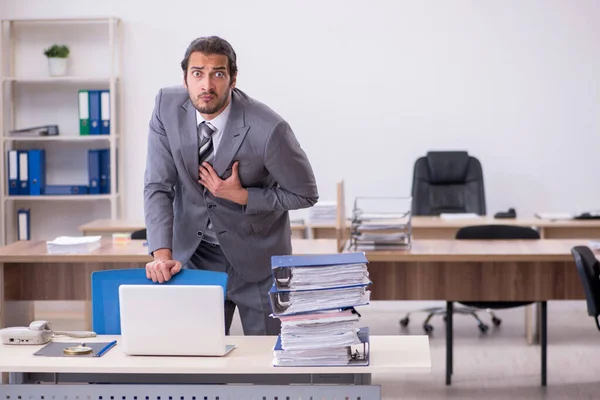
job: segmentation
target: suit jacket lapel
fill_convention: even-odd
[[[220,177],[224,179],[224,174],[227,170],[245,137],[249,129],[245,124],[244,113],[244,107],[241,99],[234,90],[232,93],[232,98],[231,111],[216,153],[213,167]]]
[[[196,119],[196,110],[189,98],[181,107],[179,110],[179,131],[181,150],[182,155],[185,166],[189,174],[193,181],[197,182],[199,178],[198,151],[198,141]]]

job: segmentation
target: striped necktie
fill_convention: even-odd
[[[201,164],[205,161],[208,161],[212,154],[213,150],[213,146],[212,135],[214,132],[212,128],[204,121],[198,125],[198,134],[199,144],[198,148],[199,160],[199,164]]]

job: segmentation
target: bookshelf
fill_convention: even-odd
[[[23,208],[30,210],[30,234],[32,240],[48,240],[61,235],[78,235],[77,226],[96,218],[121,218],[124,200],[122,192],[123,174],[119,166],[123,165],[121,108],[122,102],[121,84],[122,58],[122,22],[116,17],[95,17],[87,18],[25,19],[0,20],[0,139],[2,171],[0,175],[0,212],[3,221],[0,231],[0,244],[4,245],[17,240],[17,211]],[[9,194],[8,155],[9,150],[43,149],[45,153],[45,178],[47,185],[89,186],[88,150],[107,149],[109,157],[110,181],[108,193],[71,195],[35,195]],[[110,98],[110,133],[80,135],[78,90],[107,90]],[[54,44],[67,44],[70,50],[67,73],[63,76],[50,76],[44,50]],[[59,136],[22,136],[10,135],[10,131],[44,125],[59,125]]]

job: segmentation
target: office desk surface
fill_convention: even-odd
[[[97,232],[114,233],[118,232],[123,233],[129,233],[146,228],[145,227],[145,222],[141,220],[113,219],[97,219],[84,224],[78,227],[79,231],[83,232],[84,234],[88,232]]]
[[[475,225],[502,224],[500,225],[523,226],[552,227],[589,227],[600,228],[600,220],[554,220],[534,218],[499,219],[485,216],[474,218],[454,218],[448,219],[435,216],[413,216],[411,221],[413,226],[419,228],[427,228],[462,227]]]
[[[527,226],[550,227],[554,226],[561,227],[600,227],[600,220],[554,220],[534,218],[498,219],[492,217],[484,216],[476,218],[457,218],[448,219],[435,216],[413,216],[411,221],[413,226],[419,228],[423,228],[430,227],[434,228],[453,227],[460,227],[483,224],[499,224],[508,225]],[[131,232],[145,228],[145,223],[141,220],[113,219],[97,219],[79,226],[78,229],[82,232]],[[319,228],[335,228],[335,223],[314,222],[306,225],[310,227]],[[294,227],[301,227],[305,226],[301,224],[290,224]]]
[[[105,238],[101,240],[101,247],[89,253],[81,254],[48,254],[45,241],[19,241],[0,248],[0,263],[48,263],[91,262],[114,263],[148,262],[152,259],[148,254],[148,249],[144,244],[144,240],[134,240],[124,244],[113,244],[112,239]],[[337,253],[337,242],[333,239],[292,239],[292,254],[320,254]]]
[[[572,261],[571,248],[580,245],[587,245],[587,240],[571,239],[512,240],[470,240],[440,239],[424,240],[414,240],[409,250],[364,250],[369,261],[421,262],[527,262],[557,261],[559,262]]]
[[[172,357],[128,356],[123,353],[119,343],[100,358],[54,357],[33,356],[33,353],[44,346],[14,345],[0,345],[0,372],[95,373],[175,374],[258,374],[327,373],[331,374],[348,373],[356,374],[369,373],[429,373],[431,369],[431,360],[428,336],[423,335],[417,336],[371,336],[371,360],[369,366],[343,367],[272,367],[273,354],[272,350],[276,340],[275,336],[229,336],[226,343],[236,345],[235,349],[224,357]],[[120,340],[120,336],[99,336],[92,339],[85,339],[86,342]],[[81,339],[62,338],[58,341],[81,343]]]
[[[145,228],[145,222],[141,220],[111,219],[97,219],[79,226],[78,228],[84,235],[97,234],[127,233],[131,233]],[[291,226],[292,231],[301,230],[305,229],[306,225],[292,223]]]

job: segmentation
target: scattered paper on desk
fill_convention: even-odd
[[[535,216],[540,219],[553,220],[571,220],[574,218],[574,214],[570,213],[536,213]]]
[[[47,241],[47,250],[49,254],[59,254],[82,253],[88,253],[100,247],[101,243],[101,236],[84,236],[78,237],[64,236],[60,236],[51,241]]]
[[[595,250],[600,250],[600,241],[596,241],[598,240],[594,241],[589,241],[588,246],[589,244],[590,249]]]
[[[479,215],[475,213],[440,213],[440,218],[449,220],[470,219],[475,219],[480,218],[480,215]]]

